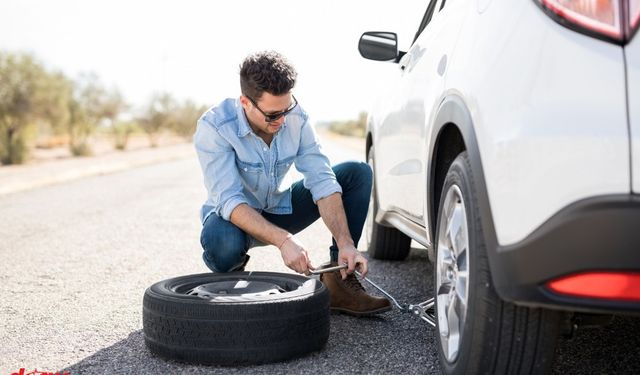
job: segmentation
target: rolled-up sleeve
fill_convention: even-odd
[[[215,128],[202,117],[198,122],[194,138],[194,145],[198,156],[210,202],[213,206],[213,212],[229,222],[232,211],[240,204],[248,202],[243,192],[240,176],[235,163],[235,152],[232,147],[218,132]]]
[[[304,177],[304,187],[310,190],[314,203],[323,198],[337,192],[342,194],[342,189],[338,182],[332,169],[328,158],[322,151],[315,131],[306,118],[301,129],[301,136],[300,145],[295,162],[296,169],[302,173]]]

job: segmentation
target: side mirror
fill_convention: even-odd
[[[365,32],[360,38],[358,46],[358,49],[360,53],[364,58],[379,61],[397,61],[398,51],[397,34],[390,32]]]

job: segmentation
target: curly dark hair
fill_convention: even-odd
[[[273,51],[265,51],[252,54],[246,57],[240,67],[240,84],[242,94],[249,97],[257,102],[265,91],[276,96],[287,94],[294,86],[297,78],[297,73],[292,65],[284,56],[277,52]]]

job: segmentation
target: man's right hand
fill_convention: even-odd
[[[314,270],[315,268],[309,260],[307,252],[301,242],[291,235],[283,242],[280,248],[281,254],[282,257],[286,266],[295,271],[302,274],[308,274],[310,270]]]

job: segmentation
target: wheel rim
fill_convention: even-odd
[[[202,299],[213,302],[239,302],[273,300],[278,300],[308,293],[313,293],[320,282],[316,280],[294,275],[286,275],[280,276],[269,273],[259,272],[255,273],[237,272],[231,272],[224,274],[218,274],[214,273],[198,275],[193,275],[172,279],[168,283],[164,282],[157,283],[152,289],[157,285],[160,290],[165,289],[178,296],[197,299]]]
[[[469,260],[469,241],[466,211],[462,194],[458,186],[452,185],[446,193],[445,199],[439,219],[440,226],[438,233],[436,289],[437,293],[437,317],[440,336],[440,342],[446,359],[451,363],[457,359],[461,343],[464,324],[466,319],[468,304]]]
[[[213,282],[199,285],[185,292],[185,294],[199,297],[205,299],[212,299],[223,297],[232,297],[236,296],[245,297],[257,297],[278,294],[288,292],[277,284],[259,281],[238,280],[236,281],[231,281]]]
[[[373,227],[374,213],[374,187],[372,186],[368,209],[365,224],[365,229],[367,244],[368,246],[371,242],[372,238]],[[373,164],[373,160],[370,156],[368,159],[368,164],[372,171],[372,177],[374,169]],[[372,179],[374,185],[375,183],[375,179],[373,176]]]

